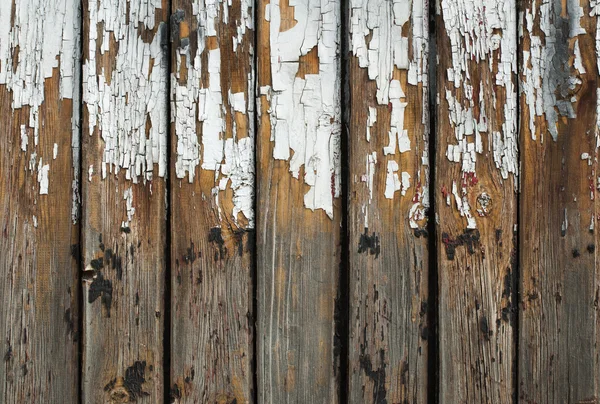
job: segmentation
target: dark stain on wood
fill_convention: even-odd
[[[109,280],[104,278],[103,274],[98,270],[90,286],[88,294],[88,303],[94,303],[100,296],[102,305],[106,308],[107,313],[107,317],[110,317],[110,312],[112,304],[112,297],[113,289],[112,282]]]
[[[375,258],[378,258],[381,251],[379,236],[374,232],[370,235],[368,233],[368,228],[365,227],[364,232],[360,237],[359,242],[358,249],[358,253],[366,253],[370,255],[375,255]]]

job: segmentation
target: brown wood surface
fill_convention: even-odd
[[[77,258],[79,247],[79,224],[72,214],[73,182],[78,172],[79,135],[78,98],[79,59],[78,4],[74,1],[52,4],[36,1],[30,2],[29,8],[15,9],[15,1],[6,1],[0,8],[2,52],[0,72],[2,78],[0,88],[0,212],[1,227],[0,248],[0,403],[77,402],[79,373],[78,364],[79,315]],[[51,54],[52,47],[44,44],[44,38],[50,43],[63,44],[66,39],[74,47],[72,52]],[[45,165],[49,167],[47,195],[38,179]],[[41,23],[35,11],[44,10],[47,18]],[[49,52],[42,61],[42,54],[33,51],[44,47]],[[9,44],[5,35],[10,31],[12,40]],[[29,139],[23,144],[22,132]],[[30,119],[36,115],[37,123]]]
[[[254,32],[246,26],[254,24],[251,4],[237,0],[228,5],[224,1],[207,8],[208,14],[195,14],[191,1],[175,0],[172,4],[171,28],[173,81],[171,85],[173,122],[172,126],[171,181],[171,377],[171,401],[185,403],[253,403],[253,327],[252,272],[254,236],[253,216],[246,212],[237,213],[235,202],[241,199],[249,203],[252,213],[254,164],[254,89],[253,62]],[[227,141],[237,145],[252,145],[245,156],[251,157],[245,165],[227,152],[221,155],[217,166],[206,167],[204,140],[203,126],[211,117],[197,115],[199,92],[211,92],[222,101],[218,114],[225,121],[213,142],[221,152],[225,151]],[[187,171],[180,169],[182,150],[198,150],[200,160]],[[234,111],[231,95],[240,93],[245,102],[245,111]],[[237,177],[230,181],[226,167],[237,166],[242,172],[243,180]],[[220,61],[214,70],[209,67],[209,58],[214,57],[216,51],[220,53]],[[192,145],[187,149],[181,144],[187,133],[191,134]],[[244,30],[240,43],[234,44],[238,37],[238,30]],[[228,180],[226,189],[218,190],[222,180]],[[187,128],[190,106],[195,110]],[[207,27],[207,21],[214,23],[215,33]]]
[[[159,8],[132,0],[125,2],[100,2],[90,0],[84,2],[83,133],[83,241],[83,328],[82,398],[84,403],[161,402],[163,398],[163,368],[164,300],[166,257],[166,185],[164,167],[151,161],[140,170],[128,157],[157,158],[158,150],[146,143],[150,132],[160,126],[159,121],[163,120],[163,144],[166,140],[168,78],[166,74],[168,63],[167,31],[168,1],[163,0]],[[157,67],[158,54],[151,54],[149,45],[154,42],[162,56]],[[115,163],[104,163],[112,151],[116,154]],[[104,95],[97,101],[98,87]],[[156,81],[149,83],[149,77],[154,77]],[[149,76],[153,72],[158,76]]]
[[[538,1],[526,1],[521,4],[523,35],[519,42],[520,60],[519,71],[523,90],[520,100],[520,114],[522,177],[520,205],[520,268],[519,401],[525,403],[597,403],[599,395],[598,298],[597,246],[598,212],[597,200],[598,75],[596,35],[597,20],[588,1],[572,2],[550,1],[542,10]],[[543,66],[536,80],[535,71],[542,61]]]
[[[358,28],[367,21],[367,7],[350,9],[351,32],[348,60],[349,103],[348,107],[349,179],[349,268],[350,274],[349,403],[426,403],[428,396],[427,360],[428,356],[428,236],[427,232],[429,127],[427,81],[428,10],[426,2],[415,2],[410,11],[410,19],[402,26],[387,17],[393,15],[392,2],[371,2],[372,19],[365,33]],[[401,40],[391,36],[392,27],[401,28],[410,45],[406,55],[415,65],[420,77],[409,83],[407,65],[394,66],[391,42]],[[410,187],[385,196],[388,160],[398,163],[398,177],[404,172],[410,174]],[[391,100],[378,99],[378,89],[389,98],[389,92],[384,89],[387,80],[378,76],[386,74],[402,87],[404,96]],[[397,134],[389,135],[392,130],[406,131],[410,142],[409,150],[398,146],[389,148],[391,135],[397,143]],[[375,50],[375,35],[382,44],[389,40],[390,46],[373,55],[360,57],[359,47],[366,46]],[[392,117],[403,117],[403,125],[399,128],[395,118],[392,126]],[[374,69],[380,74],[371,80],[368,73]]]
[[[299,178],[294,178],[290,170],[290,161],[274,158],[275,143],[271,139],[272,115],[276,113],[273,97],[278,95],[265,86],[274,87],[272,64],[286,65],[286,61],[272,55],[276,50],[270,44],[271,24],[278,8],[281,24],[278,32],[286,32],[307,22],[302,16],[310,10],[312,17],[322,22],[323,12],[319,7],[329,7],[329,23],[339,24],[340,3],[306,2],[290,7],[288,1],[275,2],[257,1],[257,79],[261,94],[258,99],[259,125],[257,129],[257,352],[258,403],[334,403],[338,402],[339,358],[339,341],[335,341],[335,306],[337,297],[340,259],[340,238],[341,204],[339,197],[333,199],[332,219],[321,209],[310,210],[305,207],[305,194],[310,190],[303,177],[307,166],[300,170]],[[326,50],[313,46],[308,52],[289,64],[298,63],[296,78],[312,79],[319,71],[319,60],[325,60]],[[278,48],[282,52],[288,50],[299,51],[300,47],[297,43],[306,34],[306,43],[312,43],[308,36],[318,34],[311,28],[294,34],[294,49]],[[334,54],[331,69],[339,69],[339,40],[333,39],[328,50]],[[335,75],[329,79],[333,90],[339,94],[340,88]],[[330,151],[339,153],[339,145],[332,144]],[[328,181],[333,188],[335,180],[332,175]],[[323,117],[333,124],[337,118]],[[304,125],[311,126],[315,121],[306,120]],[[319,98],[320,93],[305,93]],[[299,137],[307,133],[300,129]]]
[[[516,32],[516,2],[509,0],[488,4],[447,0],[440,2],[436,17],[437,55],[437,84],[435,182],[434,190],[439,286],[439,401],[445,403],[510,403],[515,389],[513,378],[515,343],[513,336],[514,317],[512,289],[516,249],[513,233],[517,217],[516,173],[518,165],[516,151]],[[450,161],[449,145],[458,145],[463,152],[473,148],[472,155],[461,153],[457,161]],[[476,147],[480,135],[482,148]],[[459,212],[458,203],[464,208]],[[469,213],[472,217],[469,229]]]

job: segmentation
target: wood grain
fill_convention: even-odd
[[[522,171],[519,244],[521,276],[520,289],[519,400],[525,403],[597,403],[599,395],[598,314],[598,263],[597,250],[598,206],[597,202],[598,170],[598,112],[597,18],[588,1],[549,2],[541,8],[538,1],[525,1],[521,7],[524,16],[521,21],[523,34],[519,43],[520,64],[519,71],[523,89],[520,99],[520,116]]]
[[[76,209],[72,217],[74,189],[79,171],[79,112],[78,107],[80,24],[79,4],[75,1],[51,2],[32,1],[24,8],[21,1],[7,1],[0,4],[0,49],[0,133],[0,212],[1,223],[0,248],[0,361],[0,401],[6,403],[51,402],[77,402],[79,373],[78,366],[79,315],[77,258],[79,247],[79,226]],[[47,193],[43,181],[45,166],[47,170]],[[40,22],[37,12],[43,12],[46,18]]]
[[[436,18],[437,40],[437,86],[435,179],[435,214],[438,250],[439,302],[439,402],[512,403],[514,388],[513,376],[515,343],[514,339],[513,282],[516,248],[513,232],[516,224],[516,184],[518,168],[516,118],[516,2],[510,0],[495,2],[478,1],[468,2],[442,0]]]
[[[164,299],[166,256],[166,150],[168,78],[167,74],[168,60],[167,1],[116,1],[100,2],[89,0],[84,3],[84,42],[83,91],[84,111],[83,134],[83,252],[84,278],[83,289],[84,335],[82,400],[87,403],[160,402],[163,398],[163,349]]]
[[[340,255],[340,236],[339,163],[334,162],[339,155],[339,68],[340,2],[301,1],[291,8],[287,1],[258,1],[257,14],[258,43],[257,48],[257,78],[260,91],[257,110],[259,117],[257,148],[257,350],[258,403],[334,403],[338,402],[339,358],[339,342],[335,340],[335,307],[338,290]],[[294,178],[291,166],[299,162],[304,163]],[[315,169],[313,165],[330,164],[331,171]],[[319,178],[310,185],[309,172]],[[295,87],[297,103],[293,104],[291,95]],[[318,192],[321,181],[325,181],[325,188]],[[297,128],[292,124],[292,119],[299,119]],[[320,152],[327,155],[310,160]],[[305,204],[324,207],[310,209]],[[323,197],[318,200],[312,199],[315,194]],[[289,46],[285,44],[284,38],[290,38]],[[276,137],[272,137],[272,131],[277,131]]]
[[[428,37],[428,8],[426,2],[415,1],[408,6],[409,18],[400,21],[389,18],[394,12],[391,1],[370,1],[348,9],[350,16],[348,61],[349,105],[347,112],[349,141],[349,264],[350,276],[349,403],[426,403],[428,398],[427,360],[428,356],[428,248],[427,218],[429,203],[429,121],[427,77]],[[393,173],[387,169],[397,163],[397,177],[409,175],[409,183],[396,189]],[[394,45],[403,41],[410,45],[403,51],[394,51]],[[396,94],[394,88],[401,88],[402,94]],[[389,87],[390,82],[400,87]],[[403,32],[396,36],[395,29]]]
[[[254,191],[254,89],[253,56],[254,40],[252,3],[243,1],[206,3],[177,0],[172,3],[171,31],[172,35],[172,123],[171,184],[171,281],[172,287],[171,310],[171,401],[185,403],[253,403],[253,318],[252,273],[254,237],[253,199]],[[245,105],[242,109],[236,99]]]

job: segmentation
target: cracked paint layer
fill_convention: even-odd
[[[187,176],[189,183],[193,183],[199,169],[214,172],[215,184],[212,193],[218,205],[219,194],[230,188],[233,192],[233,210],[231,215],[235,223],[242,226],[238,220],[240,212],[247,221],[246,228],[254,228],[253,196],[254,192],[254,104],[251,100],[254,87],[254,72],[247,73],[245,90],[234,92],[232,88],[222,88],[221,66],[228,61],[221,61],[221,50],[214,39],[218,37],[217,27],[220,21],[236,25],[236,35],[231,38],[234,52],[238,52],[243,42],[248,31],[253,29],[253,10],[251,1],[241,0],[241,16],[235,21],[229,21],[231,3],[222,1],[193,1],[192,12],[198,27],[192,34],[197,36],[194,41],[182,37],[176,53],[176,71],[171,76],[172,99],[171,110],[177,138],[175,171],[176,177],[182,179]],[[182,22],[184,15],[182,10],[175,12],[175,21]],[[227,128],[227,117],[231,117],[231,132]],[[253,51],[251,47],[249,65],[253,66],[252,55]],[[240,124],[240,116],[245,117],[244,124]],[[224,215],[219,206],[219,216]]]
[[[446,71],[446,87],[440,89],[448,104],[448,117],[450,125],[454,132],[454,142],[448,141],[446,156],[449,161],[461,165],[461,178],[460,185],[453,181],[452,191],[458,211],[466,220],[468,229],[476,229],[476,221],[471,214],[468,201],[468,187],[477,183],[476,163],[479,155],[491,155],[502,179],[507,180],[511,177],[516,183],[518,176],[517,97],[513,76],[517,70],[516,50],[517,46],[515,27],[516,23],[516,8],[513,1],[470,0],[441,0],[440,7],[446,33],[450,43],[451,55],[451,62]],[[475,83],[471,77],[471,63],[477,64],[486,60],[493,82]],[[503,105],[497,105],[497,89],[490,94],[484,94],[484,86],[495,86],[504,90]],[[500,119],[488,120],[488,113],[494,114],[495,110],[502,110]],[[483,147],[486,138],[487,150]]]
[[[578,0],[567,0],[562,3],[533,0],[530,6],[524,10],[520,25],[521,36],[529,36],[531,46],[523,49],[522,55],[523,61],[521,71],[521,86],[529,112],[529,124],[532,140],[536,140],[539,133],[542,143],[545,134],[536,123],[536,117],[543,117],[546,122],[546,130],[556,142],[558,135],[559,117],[576,118],[574,105],[577,101],[577,89],[582,83],[581,76],[587,72],[582,64],[582,58],[577,37],[586,33],[579,22],[585,13]],[[598,15],[600,9],[596,1],[592,1],[590,15]],[[600,30],[596,30],[596,48],[600,49],[599,34]],[[533,30],[538,18],[540,30]],[[564,11],[561,4],[566,6]]]
[[[79,66],[78,62],[80,43],[80,32],[79,25],[80,15],[79,2],[71,0],[15,0],[0,2],[0,84],[5,85],[10,94],[13,110],[29,107],[29,117],[27,125],[21,125],[21,140],[20,149],[24,152],[33,149],[32,158],[38,154],[40,130],[43,124],[40,120],[39,110],[45,99],[45,80],[51,78],[57,69],[59,74],[59,99],[73,99],[73,162],[78,162],[78,145],[79,131],[76,123],[79,119],[77,105]],[[47,194],[47,177],[52,163],[39,167],[45,171],[38,173],[38,178],[45,178],[40,183],[40,195]],[[78,169],[74,166],[74,183],[78,181]],[[73,211],[77,212],[78,206],[74,204]],[[78,217],[74,213],[73,221]]]
[[[282,9],[280,0],[274,0],[266,5],[265,16],[270,28],[271,86],[261,88],[261,93],[268,100],[271,128],[271,140],[274,144],[273,159],[289,161],[289,170],[294,178],[301,180],[310,187],[304,197],[304,206],[310,210],[321,209],[333,219],[333,199],[339,197],[341,188],[340,144],[341,124],[340,93],[340,4],[338,0],[302,0],[292,1],[288,4],[293,10],[294,25],[288,29],[283,28]],[[318,57],[318,73],[300,74],[301,59],[316,49]],[[304,176],[300,178],[302,168]]]
[[[100,173],[103,180],[109,172],[115,175],[124,170],[126,179],[134,182],[153,180],[154,165],[158,165],[158,176],[165,177],[167,167],[167,118],[166,113],[168,64],[166,23],[155,27],[156,10],[161,8],[161,0],[110,0],[106,1],[90,0],[88,4],[89,38],[87,59],[83,67],[83,100],[88,114],[89,136],[93,136],[96,131],[101,136],[104,146]],[[115,55],[114,69],[98,71],[97,60],[109,52]],[[146,39],[156,29],[150,40]]]
[[[369,79],[375,81],[377,89],[376,96],[376,106],[390,109],[389,130],[387,134],[375,134],[372,129],[377,117],[376,108],[370,106],[367,122],[367,142],[374,136],[387,136],[389,144],[379,151],[387,160],[387,173],[384,194],[386,198],[393,199],[395,191],[400,191],[400,196],[405,196],[410,185],[410,176],[408,172],[398,173],[401,154],[412,150],[411,135],[404,125],[405,111],[409,104],[400,80],[395,78],[395,72],[406,71],[407,86],[422,86],[423,94],[427,94],[428,80],[428,7],[426,2],[398,0],[351,0],[349,22],[351,52],[358,60],[359,67],[367,69]],[[429,157],[427,152],[429,139],[429,117],[427,96],[423,96],[421,121],[424,131],[422,140],[424,145],[416,180],[417,185],[412,196],[413,204],[408,214],[409,221],[411,228],[419,228],[419,223],[425,219],[425,212],[429,205]],[[368,207],[364,206],[362,211],[368,214]],[[410,26],[410,31],[406,31],[406,25]]]

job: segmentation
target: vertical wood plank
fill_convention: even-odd
[[[596,202],[598,185],[598,77],[599,31],[597,18],[600,8],[596,1],[549,1],[529,0],[522,3],[519,74],[522,84],[520,103],[520,122],[522,153],[522,174],[520,228],[520,253],[521,283],[519,400],[524,402],[571,403],[598,403],[600,377],[598,339],[598,266],[597,246],[598,207]]]
[[[338,399],[338,352],[339,341],[335,341],[335,306],[337,295],[340,255],[340,63],[340,2],[335,0],[303,0],[292,2],[284,0],[261,0],[257,12],[258,45],[257,54],[259,133],[257,145],[257,287],[258,401],[269,403],[336,403]]]
[[[215,2],[175,0],[172,5],[171,29],[172,43],[171,105],[173,128],[172,146],[171,209],[172,214],[171,245],[172,290],[171,309],[171,401],[184,403],[253,402],[253,320],[252,275],[254,232],[254,87],[253,54],[254,42],[252,1]]]
[[[87,403],[122,402],[160,402],[163,398],[163,344],[166,211],[167,131],[168,60],[167,29],[168,2],[164,0],[84,1],[84,48],[83,83],[84,117],[83,130],[83,258],[85,267],[83,289],[84,316],[83,401]]]
[[[428,288],[427,211],[429,207],[429,158],[428,59],[428,5],[426,1],[402,2],[355,0],[349,2],[349,45],[348,76],[350,101],[348,111],[349,151],[350,315],[349,402],[354,403],[427,403],[427,320]]]
[[[515,253],[513,237],[516,223],[516,193],[518,166],[516,71],[517,3],[512,0],[494,2],[479,0],[472,1],[442,0],[437,11],[437,82],[436,151],[435,163],[436,175],[435,204],[439,267],[439,306],[440,402],[480,402],[503,403],[512,402],[514,388],[513,375],[514,357],[512,276]]]
[[[6,403],[45,402],[78,402],[78,282],[77,255],[79,239],[77,177],[79,170],[79,158],[80,12],[79,1],[34,1],[13,0],[0,2],[0,144],[0,212],[1,224],[0,247],[0,359],[0,401]]]

